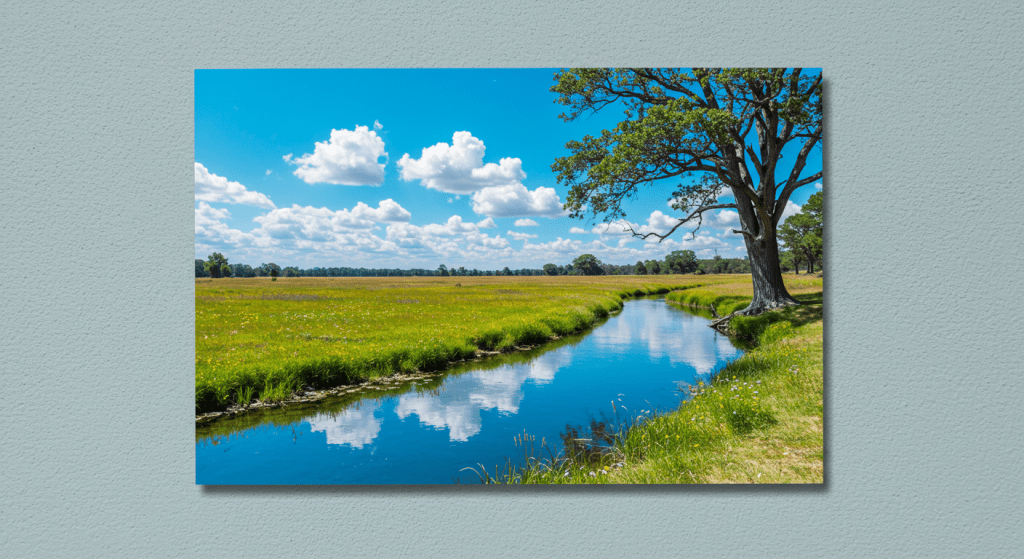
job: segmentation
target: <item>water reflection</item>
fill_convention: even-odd
[[[358,404],[339,412],[317,414],[307,419],[311,433],[322,432],[326,433],[326,442],[330,445],[351,445],[352,448],[359,449],[371,443],[381,430],[381,422],[373,415],[379,407],[379,403],[371,401],[363,404]]]
[[[464,468],[502,464],[520,454],[511,439],[525,431],[541,440],[556,441],[567,425],[588,425],[590,420],[614,416],[625,420],[641,410],[673,408],[679,401],[678,382],[693,382],[741,354],[728,339],[707,327],[708,320],[685,312],[660,300],[627,301],[624,310],[589,332],[560,340],[539,349],[462,365],[438,377],[313,404],[251,414],[197,428],[197,484],[411,483],[450,483]]]
[[[558,369],[572,361],[571,347],[563,350],[543,354],[527,364],[505,365],[496,369],[474,372],[450,378],[444,383],[439,396],[428,394],[408,394],[400,397],[396,412],[402,420],[415,413],[421,423],[440,430],[448,429],[450,441],[465,441],[481,431],[481,411],[495,409],[503,415],[518,414],[523,395],[522,387],[528,380],[537,385],[544,385],[552,382]]]
[[[639,343],[645,345],[650,359],[667,359],[673,365],[684,364],[689,365],[699,374],[706,374],[714,370],[721,359],[731,359],[737,355],[737,351],[728,338],[720,335],[708,335],[707,321],[682,319],[681,316],[690,318],[677,308],[665,304],[648,309],[646,321],[621,320],[595,331],[593,337],[598,347],[607,350],[626,348]],[[668,323],[673,323],[670,329],[665,327]]]

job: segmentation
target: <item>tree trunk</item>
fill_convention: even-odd
[[[737,313],[741,315],[754,316],[765,312],[799,304],[788,292],[783,281],[778,256],[777,242],[772,235],[761,243],[744,235],[751,266],[753,287],[753,299],[748,307]]]

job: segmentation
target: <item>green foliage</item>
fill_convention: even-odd
[[[667,255],[665,259],[667,265],[669,269],[678,274],[685,274],[694,272],[698,267],[698,263],[694,251],[690,250],[676,250]]]
[[[759,273],[753,275],[759,296],[781,304],[792,300],[782,287],[778,264],[776,227],[793,191],[822,177],[820,172],[804,176],[808,155],[822,140],[821,75],[808,75],[801,69],[771,68],[574,68],[557,72],[551,91],[559,95],[556,101],[568,109],[560,116],[568,122],[611,106],[624,109],[624,118],[615,127],[566,143],[570,155],[556,159],[552,166],[559,183],[569,188],[565,206],[572,218],[583,218],[586,211],[607,222],[626,217],[622,202],[639,196],[639,189],[666,179],[682,181],[670,199],[672,208],[680,212],[678,225],[664,235],[670,235],[685,223],[695,223],[694,234],[708,211],[737,209],[743,238],[755,260],[750,263]],[[731,189],[734,203],[717,201],[725,188]],[[783,160],[782,154],[793,143],[798,153]],[[705,273],[726,272],[716,267]]]
[[[602,275],[603,271],[601,267],[601,262],[593,254],[583,254],[575,259],[572,264],[577,273],[581,275],[586,275],[590,276],[595,275]]]
[[[230,269],[227,258],[220,253],[214,252],[209,256],[207,261],[204,264],[204,269],[208,276],[214,278],[221,278],[226,267],[229,276],[230,274]]]
[[[647,270],[645,265],[644,265],[643,261],[638,261],[636,265],[635,266],[635,273],[638,275],[645,275],[647,274]]]
[[[808,263],[808,273],[814,272],[814,264],[822,260],[823,248],[822,194],[818,192],[812,195],[801,209],[801,212],[786,219],[778,231],[778,237],[785,245],[788,250],[790,263],[794,263],[794,268],[798,268],[800,261]]]

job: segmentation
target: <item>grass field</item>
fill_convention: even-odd
[[[802,276],[786,276],[787,287],[804,305],[753,317],[735,317],[732,326],[758,345],[711,378],[690,389],[690,398],[677,410],[651,419],[580,434],[560,458],[529,461],[530,467],[480,470],[482,481],[496,483],[586,483],[609,484],[660,483],[823,483],[823,394],[822,279]],[[705,308],[712,303],[722,316],[747,304],[751,291],[748,281],[724,283],[670,294],[667,299]],[[525,454],[540,459],[542,451],[528,441],[519,441]]]
[[[624,297],[726,283],[750,285],[749,275],[697,276],[674,276],[347,278],[281,278],[273,283],[267,278],[195,279],[195,383],[197,412],[222,409],[232,404],[285,399],[298,387],[326,388],[399,373],[442,369],[452,362],[475,356],[478,350],[506,351],[584,330],[596,320],[621,307]]]

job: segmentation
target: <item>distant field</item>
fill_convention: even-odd
[[[749,275],[685,276],[660,275],[656,276],[588,276],[365,278],[280,278],[275,283],[266,278],[195,279],[196,357],[196,411],[219,409],[240,400],[284,398],[298,386],[335,386],[399,372],[442,369],[449,362],[473,356],[478,349],[500,351],[533,344],[581,330],[622,305],[622,300],[630,296],[723,283],[749,285]]]

